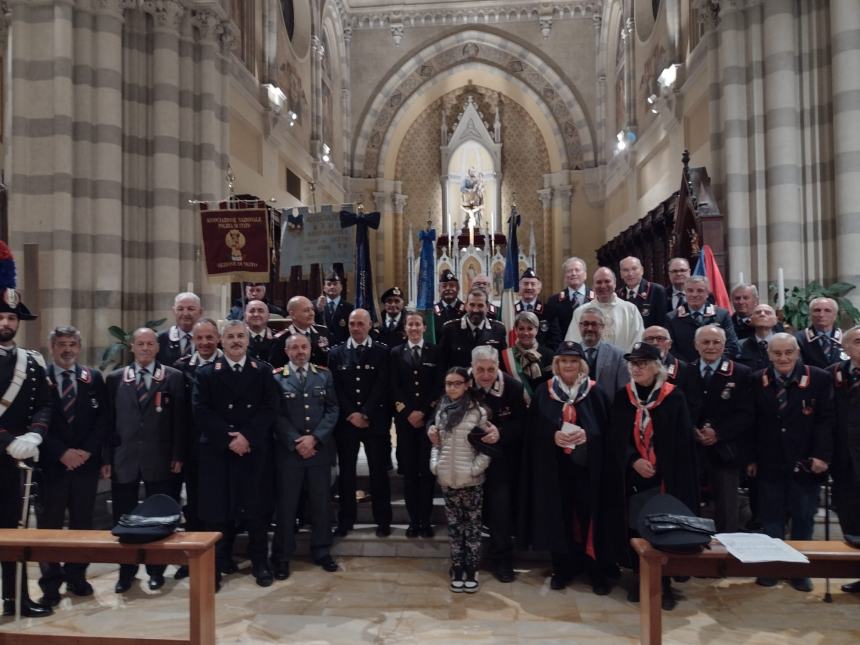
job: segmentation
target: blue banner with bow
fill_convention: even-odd
[[[372,321],[377,321],[375,302],[373,295],[373,285],[368,227],[378,230],[380,222],[380,213],[376,212],[364,214],[344,210],[340,211],[340,226],[344,229],[355,226],[356,230],[355,239],[355,307],[366,309],[369,313]]]

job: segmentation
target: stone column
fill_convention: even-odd
[[[636,91],[635,68],[635,26],[632,14],[632,7],[629,7],[624,27],[621,32],[624,43],[624,56],[625,60],[624,71],[624,76],[626,123],[626,130],[636,133],[638,128],[636,116]]]
[[[544,253],[546,262],[548,262],[553,280],[553,290],[562,286],[559,281],[556,285],[556,280],[560,280],[559,271],[556,267],[560,267],[565,258],[566,240],[570,240],[572,225],[572,213],[571,209],[574,186],[569,184],[553,186],[552,231],[551,237],[546,239]]]
[[[597,70],[597,77],[595,115],[595,128],[596,136],[595,145],[596,165],[600,166],[605,163],[606,143],[606,70],[600,65]],[[602,14],[596,14],[591,17],[595,40],[595,51],[600,51],[602,43]],[[611,56],[607,51],[606,60],[610,60]]]
[[[312,116],[311,125],[311,147],[316,161],[320,160],[323,153],[321,144],[325,143],[331,146],[331,142],[323,142],[322,85],[322,61],[326,54],[324,46],[319,35],[315,34],[311,36],[311,112]],[[319,166],[315,163],[315,168],[319,171]]]
[[[549,291],[542,296],[545,301],[548,297],[548,293],[551,293],[554,276],[556,272],[552,259],[547,257],[550,253],[547,247],[551,244],[553,227],[552,205],[553,199],[553,188],[548,187],[537,191],[537,196],[541,206],[542,212],[541,227],[539,231],[540,238],[543,242],[545,246],[545,251],[541,256],[541,262],[542,266],[537,269],[544,283],[544,290]]]
[[[347,24],[343,28],[343,64],[341,72],[341,101],[343,136],[342,146],[343,152],[342,170],[344,174],[352,173],[352,135],[351,84],[351,43],[353,31],[352,26]]]
[[[860,126],[860,45],[857,38],[860,33],[860,16],[856,2],[849,0],[830,0],[830,44],[832,55],[833,131],[834,181],[834,210],[837,256],[837,276],[840,280],[860,285]],[[853,292],[849,295],[855,303],[860,303],[860,294]]]
[[[766,180],[767,185],[768,261],[768,274],[775,277],[778,267],[784,267],[787,287],[805,283],[804,260],[804,238],[803,215],[801,211],[800,188],[803,182],[802,171],[802,155],[798,133],[801,125],[800,119],[797,59],[798,48],[793,0],[768,0],[763,6],[764,83]]]
[[[376,190],[373,194],[375,205],[375,210],[379,212],[381,217],[379,230],[371,233],[371,240],[373,255],[375,262],[373,269],[376,292],[380,294],[395,283],[398,275],[395,258],[395,220],[392,201],[392,193],[385,190]]]
[[[393,209],[394,225],[394,241],[393,245],[394,251],[393,262],[396,268],[396,276],[395,280],[398,286],[405,291],[409,285],[404,282],[408,274],[406,266],[406,239],[404,217],[405,207],[408,199],[407,195],[396,192],[391,197]]]

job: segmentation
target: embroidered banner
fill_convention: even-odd
[[[312,264],[319,264],[328,269],[335,263],[341,263],[345,266],[350,266],[354,263],[355,251],[355,236],[354,231],[342,228],[339,215],[341,210],[352,211],[352,203],[342,205],[323,205],[319,212],[312,212],[306,207],[283,209],[282,214],[280,278],[290,278],[290,269],[295,266],[302,266],[304,272],[309,272]]]
[[[270,244],[268,212],[263,201],[230,201],[232,202],[200,203],[200,219],[207,275],[211,282],[268,282],[270,278]]]

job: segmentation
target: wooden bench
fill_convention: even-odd
[[[14,561],[143,564],[167,565],[172,564],[188,564],[190,574],[190,637],[186,639],[174,639],[134,637],[41,634],[29,631],[23,632],[0,631],[0,645],[51,645],[72,642],[76,645],[114,644],[119,645],[164,645],[171,644],[212,645],[215,641],[215,555],[214,546],[222,534],[215,532],[176,533],[165,539],[147,544],[122,544],[108,531],[33,529],[0,529],[0,561]],[[145,631],[145,625],[135,626],[135,631]]]
[[[745,564],[741,562],[727,552],[724,546],[714,541],[708,549],[700,553],[678,554],[657,550],[644,538],[632,538],[631,545],[639,556],[640,568],[640,635],[643,645],[656,645],[662,642],[661,608],[661,577],[667,576],[800,578],[809,577],[860,578],[860,551],[842,542],[832,541],[789,541],[788,544],[805,555],[809,560],[809,564],[801,563],[773,562]]]

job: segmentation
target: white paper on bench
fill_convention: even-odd
[[[780,562],[809,563],[808,558],[782,540],[756,533],[720,533],[713,536],[725,546],[729,553],[743,563]]]

